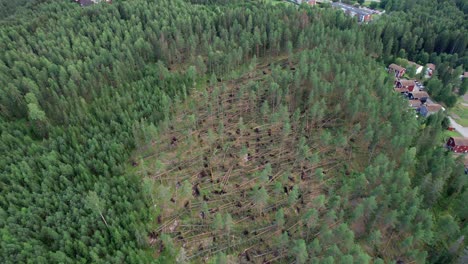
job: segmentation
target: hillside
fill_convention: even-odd
[[[266,261],[277,263],[390,263],[401,260],[407,263],[449,263],[459,261],[464,254],[465,241],[459,239],[467,234],[465,200],[467,192],[463,166],[441,147],[443,113],[419,119],[392,90],[393,79],[384,70],[380,24],[360,25],[338,10],[290,5],[272,5],[262,1],[193,0],[115,1],[111,4],[98,4],[83,8],[71,1],[45,1],[18,13],[0,27],[0,246],[0,263],[262,263]]]
[[[318,47],[313,51],[303,51],[289,57],[292,61],[272,58],[258,65],[253,61],[247,71],[236,78],[219,82],[215,79],[193,92],[185,102],[177,102],[173,118],[161,124],[161,128],[153,137],[143,136],[151,144],[142,144],[134,158],[139,173],[144,179],[145,192],[152,202],[154,231],[150,233],[150,240],[157,251],[159,242],[164,246],[163,254],[178,258],[185,256],[189,260],[206,260],[211,254],[221,257],[225,254],[234,261],[261,263],[275,261],[304,263],[308,254],[312,262],[330,259],[363,263],[377,255],[386,260],[424,258],[424,254],[413,247],[429,237],[411,237],[411,229],[426,234],[431,222],[428,212],[419,209],[403,222],[403,216],[411,213],[407,210],[420,206],[417,192],[410,187],[408,174],[402,172],[413,167],[398,157],[410,155],[403,141],[401,146],[385,146],[384,141],[395,141],[405,130],[400,130],[395,118],[404,118],[406,123],[414,123],[414,117],[401,110],[401,102],[390,93],[388,80],[382,72],[373,71],[366,83],[357,81],[353,84],[344,85],[343,81],[372,67],[371,60],[364,65],[356,53],[334,53],[329,50],[342,45],[333,41],[330,45]],[[376,112],[382,113],[382,105],[394,105],[388,112],[386,134],[371,135],[376,124],[372,113],[364,112],[354,102],[358,101],[365,105],[374,105]],[[333,74],[337,69],[322,69],[320,65],[336,59],[359,67],[343,67],[340,76]],[[365,89],[377,87],[376,91],[358,93],[353,101],[351,90],[356,88]],[[395,184],[393,191],[382,189],[379,185]],[[141,135],[152,134],[143,128]],[[395,204],[386,204],[387,200],[394,200]]]

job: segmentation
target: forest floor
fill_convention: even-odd
[[[151,145],[138,151],[141,158],[136,168],[145,181],[145,185],[157,211],[154,223],[155,228],[149,238],[157,252],[165,242],[164,234],[174,238],[174,243],[183,248],[188,259],[203,259],[220,251],[241,252],[238,260],[259,263],[271,262],[287,256],[287,252],[275,246],[282,234],[286,233],[291,237],[314,236],[303,229],[302,225],[311,225],[302,215],[307,211],[311,217],[324,213],[323,199],[328,181],[320,177],[330,177],[346,161],[347,153],[320,144],[319,133],[304,133],[297,120],[290,120],[290,110],[276,103],[268,88],[272,75],[271,64],[259,63],[253,71],[249,71],[237,78],[212,84],[206,89],[194,91],[188,99],[180,103],[171,121],[160,126],[164,128]],[[278,57],[274,64],[280,66],[284,72],[294,71],[295,67],[286,59]],[[301,155],[311,155],[316,158],[300,159]],[[265,100],[270,101],[270,106],[265,106]]]

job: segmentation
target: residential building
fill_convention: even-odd
[[[403,67],[396,64],[390,64],[388,68],[388,72],[395,75],[396,78],[399,78],[403,76],[406,71],[407,70]]]
[[[78,3],[83,7],[86,6],[94,5],[92,4],[97,4],[101,2],[105,2],[110,3],[113,1],[111,0],[73,0]]]
[[[416,74],[420,74],[422,72],[423,68],[423,66],[411,61],[408,62],[408,67],[413,67],[415,68],[415,72]]]
[[[436,65],[432,63],[428,63],[427,65],[426,63],[426,77],[428,78],[432,77],[433,74],[436,68]]]
[[[410,92],[409,91],[407,88],[399,88],[395,87],[394,90],[396,92],[406,95]]]
[[[448,140],[446,145],[448,149],[454,152],[459,153],[467,153],[468,151],[468,138],[458,137],[450,137]]]
[[[400,79],[395,82],[397,88],[404,88],[408,89],[409,92],[413,92],[413,91],[416,86],[416,84],[414,80]]]
[[[419,91],[417,92],[409,92],[408,97],[411,100],[419,100],[423,103],[425,103],[429,97],[428,93],[427,92]]]
[[[330,4],[332,5],[332,7],[343,10],[345,13],[353,17],[357,16],[358,22],[368,22],[372,20],[372,16],[373,14],[372,10],[368,10],[341,3],[342,2],[334,2]]]
[[[445,111],[445,108],[441,106],[443,105],[437,104],[424,104],[419,107],[418,112],[419,112],[421,116],[426,117],[436,113],[442,110],[443,111]]]
[[[421,107],[422,104],[420,100],[409,100],[409,106],[414,109],[417,110]]]

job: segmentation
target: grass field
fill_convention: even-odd
[[[450,110],[450,114],[456,121],[456,122],[465,127],[468,127],[468,106],[465,106],[460,103],[459,104]]]
[[[450,137],[462,137],[462,135],[456,131],[451,131],[448,130],[444,131],[444,135],[443,133],[444,140],[448,139]]]

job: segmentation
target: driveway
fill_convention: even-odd
[[[468,127],[464,127],[458,124],[453,118],[449,116],[448,119],[449,117],[450,122],[452,127],[454,127],[456,131],[460,133],[463,137],[468,138]]]

